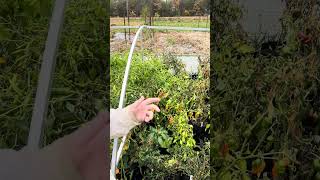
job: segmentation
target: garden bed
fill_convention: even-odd
[[[197,55],[201,54],[203,56],[208,59],[210,54],[210,33],[208,32],[161,32],[155,31],[154,35],[152,38],[149,30],[145,30],[143,33],[144,40],[142,45],[145,50],[153,51],[155,53],[159,54],[165,52],[181,55],[185,54],[186,55]],[[110,44],[110,48],[111,52],[123,52],[129,49],[132,43],[131,41],[120,40],[116,39],[111,39]],[[139,39],[137,42],[137,50],[140,50],[141,45],[141,41]],[[133,38],[135,34],[130,34],[130,39],[134,39]],[[128,33],[127,38],[128,40]]]

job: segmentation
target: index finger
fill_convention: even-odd
[[[160,98],[149,98],[145,100],[142,102],[142,104],[147,105],[153,103],[159,102],[160,100]]]

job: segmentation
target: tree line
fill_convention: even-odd
[[[126,0],[111,0],[110,3],[111,13],[110,13],[112,17],[121,16],[119,17],[127,16],[128,12],[130,17],[145,17],[150,16],[155,17],[160,16],[164,17],[181,16],[200,16],[209,15],[209,8],[210,0],[128,0],[128,6]],[[127,13],[127,6],[129,8]]]

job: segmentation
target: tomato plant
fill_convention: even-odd
[[[167,59],[173,57],[166,55],[159,57],[149,52],[147,61],[141,61],[140,55],[134,55],[132,63],[127,87],[126,100],[126,104],[132,103],[141,95],[148,97],[161,97],[159,104],[161,112],[156,114],[151,123],[135,128],[131,134],[128,142],[129,146],[124,153],[123,163],[127,164],[124,168],[130,172],[136,172],[135,163],[139,163],[139,167],[149,167],[141,170],[143,177],[156,178],[164,178],[179,173],[191,175],[195,178],[200,177],[209,178],[207,171],[209,165],[202,167],[200,163],[208,163],[209,153],[207,148],[209,147],[209,140],[195,134],[194,126],[198,126],[204,130],[206,127],[200,125],[206,122],[208,123],[209,113],[209,109],[208,102],[205,101],[209,84],[209,79],[201,77],[193,81],[182,69],[181,64],[177,63],[175,59]],[[127,58],[127,54],[114,53],[111,57],[111,106],[116,107],[118,103],[124,70]],[[184,164],[191,161],[200,165],[198,166]],[[201,139],[205,144],[196,143],[196,139]],[[170,71],[173,67],[176,70],[174,74]],[[199,153],[204,155],[199,157]]]
[[[210,94],[211,108],[211,138],[213,142],[210,156],[213,174],[217,177],[222,174],[226,178],[230,178],[230,171],[233,179],[282,179],[312,179],[316,177],[318,160],[320,152],[320,145],[316,139],[319,137],[320,123],[318,115],[320,111],[320,80],[319,41],[313,41],[311,36],[319,39],[320,35],[319,31],[320,23],[313,20],[320,19],[319,13],[313,13],[317,5],[302,0],[294,1],[288,1],[281,20],[283,33],[275,38],[270,37],[252,38],[241,29],[241,22],[242,8],[232,1],[228,0],[215,1],[211,30],[213,41],[211,56],[212,78],[210,84],[212,90]],[[276,46],[273,50],[264,47],[271,47]]]

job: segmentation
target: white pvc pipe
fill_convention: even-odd
[[[210,32],[210,29],[208,28],[201,28],[185,27],[179,27],[163,26],[145,26],[145,28],[152,29],[167,30],[171,30],[188,31],[199,31]],[[110,26],[110,29],[136,29],[140,28],[140,26]]]
[[[127,82],[129,74],[132,58],[132,57],[137,40],[140,33],[145,26],[141,26],[138,30],[135,36],[130,50],[126,67],[123,81],[122,86],[119,103],[119,108],[123,108],[124,101],[127,84]],[[125,135],[122,139],[119,149],[117,154],[118,138],[115,138],[114,141],[112,157],[111,170],[111,172],[115,174],[115,169],[118,164],[120,158],[121,152],[123,148],[126,138],[126,136]]]
[[[173,30],[188,31],[205,31],[209,32],[211,30],[208,28],[200,28],[184,27],[179,27],[163,26],[147,26],[148,29],[153,29],[168,30]]]
[[[56,0],[54,6],[52,16],[50,21],[50,25],[44,51],[42,58],[42,62],[39,76],[38,80],[38,84],[36,94],[35,102],[32,114],[32,118],[29,131],[28,138],[27,148],[31,150],[36,150],[40,149],[43,145],[43,134],[46,121],[47,114],[48,108],[48,98],[50,97],[52,84],[53,74],[55,70],[56,62],[56,55],[59,48],[59,42],[63,25],[64,17],[67,1],[65,0]]]
[[[129,28],[134,29],[138,29],[141,27],[139,26],[110,26],[110,29],[128,29]]]

